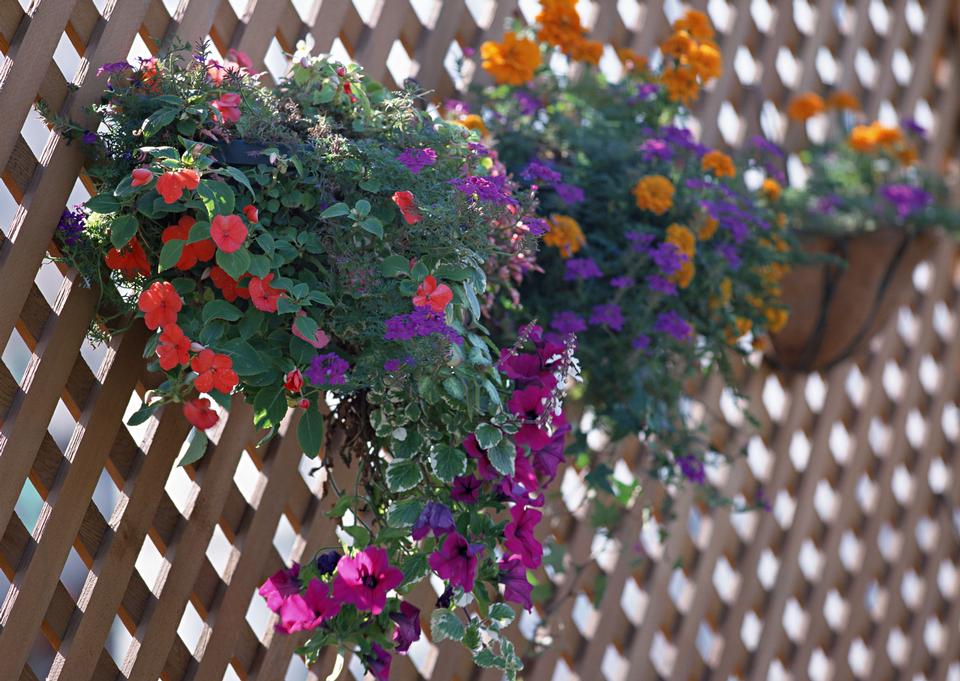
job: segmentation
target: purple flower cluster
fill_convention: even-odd
[[[564,183],[559,183],[554,186],[554,190],[562,201],[569,205],[579,203],[583,201],[585,197],[585,193],[583,189],[575,185]]]
[[[645,101],[650,99],[658,93],[660,89],[658,85],[651,83],[642,83],[638,85],[636,94],[635,94],[628,99],[628,103],[632,105],[641,101]]]
[[[932,196],[921,188],[906,184],[891,184],[881,188],[880,193],[883,198],[893,206],[899,218],[903,219],[926,208],[932,201]]]
[[[126,61],[118,61],[120,62],[105,63],[98,68],[96,74],[98,77],[104,74],[116,74],[134,68]]]
[[[677,248],[675,244],[663,242],[656,248],[648,251],[653,261],[665,276],[669,276],[678,272],[686,261],[687,257]]]
[[[405,366],[414,366],[416,362],[413,356],[408,355],[402,358],[393,358],[385,361],[383,367],[386,372],[393,373],[398,371]]]
[[[313,385],[340,385],[346,382],[345,374],[350,368],[350,364],[335,353],[325,353],[313,357],[309,368],[304,372]]]
[[[386,320],[384,338],[386,340],[403,341],[435,334],[445,336],[451,343],[462,344],[463,339],[455,330],[446,324],[442,314],[434,312],[427,306],[417,308],[411,313],[397,315]]]
[[[578,315],[571,311],[562,311],[555,314],[550,324],[551,328],[562,334],[568,334],[582,332],[587,328],[584,320]]]
[[[705,484],[705,470],[702,462],[693,455],[684,455],[676,458],[676,462],[685,478],[691,482],[701,485]]]
[[[66,209],[63,212],[57,226],[64,244],[68,246],[74,246],[80,238],[85,228],[85,221],[86,215],[83,211],[81,206],[76,206],[73,211]]]
[[[670,161],[673,157],[673,152],[669,145],[663,140],[651,138],[644,141],[640,146],[639,150],[644,161],[649,162],[655,160]]]
[[[651,233],[643,233],[636,231],[629,231],[624,234],[630,245],[632,250],[637,252],[646,254],[655,239],[655,235]]]
[[[750,141],[752,146],[764,153],[781,158],[785,157],[784,151],[775,143],[759,135],[754,135]]]
[[[624,320],[620,306],[616,304],[602,304],[594,307],[589,322],[593,325],[602,325],[614,331],[618,332],[623,329]]]
[[[417,174],[426,167],[434,165],[438,154],[431,148],[427,147],[422,149],[408,148],[395,158],[402,164],[413,174]]]
[[[646,279],[647,286],[654,291],[670,296],[675,296],[677,293],[676,285],[671,281],[659,275],[649,275]]]
[[[602,277],[603,273],[594,261],[590,258],[571,258],[566,261],[566,270],[564,276],[564,281],[568,281],[583,280]]]
[[[562,175],[545,163],[537,159],[530,161],[520,173],[522,178],[529,182],[537,182],[547,184],[559,183],[562,179]]]
[[[542,102],[535,96],[525,91],[518,91],[513,95],[518,104],[522,114],[530,116],[535,115],[542,107]]]
[[[517,201],[506,186],[507,175],[491,176],[471,176],[453,179],[448,182],[463,193],[476,199],[500,205],[517,205]]]
[[[719,244],[716,248],[717,252],[723,257],[734,271],[738,270],[741,264],[741,258],[735,245],[731,244]]]
[[[908,132],[917,136],[922,139],[925,139],[927,135],[927,130],[913,119],[911,118],[906,118],[901,120],[900,124],[902,128]]]
[[[629,276],[618,276],[611,279],[609,283],[612,288],[619,289],[624,289],[632,287],[635,283],[635,280]]]
[[[550,228],[549,223],[544,218],[530,217],[524,218],[524,223],[530,231],[531,235],[535,237],[539,237],[547,233]]]
[[[654,332],[667,334],[679,341],[683,341],[688,339],[692,336],[693,330],[691,326],[674,310],[669,310],[659,314],[654,325]]]
[[[634,338],[631,344],[633,349],[642,351],[648,349],[651,343],[650,337],[644,334],[641,334]]]

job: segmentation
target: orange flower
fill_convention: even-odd
[[[672,207],[675,188],[672,182],[667,178],[661,175],[650,175],[642,178],[638,181],[633,190],[637,207],[657,214],[664,214]]]
[[[209,238],[198,242],[185,244],[175,267],[181,270],[188,270],[200,262],[207,262],[214,257],[216,249],[214,244]],[[190,232],[196,221],[193,217],[185,215],[180,218],[177,224],[167,227],[161,235],[162,243],[166,243],[171,240],[187,240]]]
[[[454,122],[468,129],[477,131],[483,136],[487,136],[489,132],[482,119],[478,114],[467,114]]]
[[[451,289],[445,284],[438,284],[434,276],[428,274],[419,286],[413,300],[414,306],[419,307],[429,306],[431,310],[438,313],[442,312],[453,299],[453,294]]]
[[[530,81],[541,61],[539,48],[535,42],[525,38],[517,39],[516,34],[511,31],[505,34],[503,42],[499,43],[491,41],[484,42],[481,46],[482,67],[493,76],[497,83],[504,83],[517,86]]]
[[[205,430],[211,428],[218,422],[219,418],[215,411],[210,408],[210,400],[207,398],[197,398],[183,404],[183,412],[188,421],[195,427],[200,430]]]
[[[848,139],[848,144],[855,150],[864,153],[873,151],[877,144],[877,139],[876,132],[873,125],[858,125],[852,129]]]
[[[200,177],[197,171],[189,169],[165,172],[157,181],[156,188],[157,192],[161,194],[165,203],[170,204],[179,200],[182,196],[185,189],[194,190],[198,187]]]
[[[283,295],[284,291],[274,288],[270,284],[274,277],[274,273],[270,273],[265,277],[251,277],[248,288],[251,300],[256,308],[265,312],[276,312],[279,298]]]
[[[211,236],[217,247],[225,253],[233,253],[241,248],[249,233],[247,227],[238,215],[216,215],[213,220],[210,229]]]
[[[573,42],[566,52],[573,60],[586,62],[595,66],[599,64],[600,58],[602,57],[604,46],[602,42],[582,39]]]
[[[575,0],[542,0],[542,11],[536,16],[535,20],[541,27],[537,35],[538,39],[549,44],[561,48],[565,53],[576,41],[581,40],[584,32],[576,6]]]
[[[806,92],[793,98],[788,105],[787,109],[787,113],[790,118],[797,121],[804,121],[824,111],[825,107],[823,99],[818,95],[812,92]]]
[[[670,276],[671,281],[675,282],[682,290],[688,287],[694,278],[696,270],[695,264],[688,258],[675,273]]]
[[[566,215],[554,214],[548,219],[549,231],[544,235],[543,240],[546,245],[557,248],[564,259],[568,258],[580,250],[586,243],[584,235],[581,228],[575,219]]]
[[[695,10],[688,10],[681,18],[674,22],[673,27],[675,31],[685,31],[698,41],[708,41],[713,39],[715,34],[710,20],[707,15],[702,12]]]
[[[700,89],[695,70],[683,66],[665,68],[662,73],[660,79],[666,91],[668,98],[672,101],[688,105],[699,95]]]
[[[771,201],[775,202],[778,201],[782,193],[782,187],[777,181],[771,178],[767,178],[762,182],[761,190],[766,197]]]
[[[680,59],[687,57],[697,47],[695,42],[687,35],[681,32],[675,32],[661,43],[660,49],[664,56]]]
[[[109,250],[104,259],[108,268],[115,271],[120,271],[126,279],[135,279],[138,275],[149,276],[150,272],[150,265],[145,251],[135,235],[121,250],[114,248]]]
[[[699,240],[704,241],[710,240],[715,234],[719,226],[719,224],[717,220],[709,216],[707,216],[704,223],[699,229],[698,236]]]
[[[674,245],[683,254],[689,259],[693,258],[696,251],[696,238],[692,231],[685,226],[678,223],[674,223],[667,227],[665,241]]]
[[[859,102],[853,94],[845,90],[839,90],[834,92],[828,97],[827,104],[830,108],[845,110],[859,111],[861,107]]]
[[[722,56],[717,46],[711,43],[702,43],[689,53],[688,58],[690,64],[703,81],[719,78],[722,74]]]
[[[190,360],[189,355],[191,342],[177,324],[167,324],[160,335],[156,353],[159,359],[159,363],[162,369],[168,371],[178,366],[188,364]]]
[[[171,283],[163,282],[155,282],[140,294],[138,301],[138,308],[143,312],[146,326],[152,330],[176,323],[178,314],[184,303]]]
[[[224,354],[219,354],[209,349],[203,349],[190,362],[191,369],[198,374],[193,384],[199,392],[208,392],[214,389],[228,395],[238,383],[238,376],[232,368],[232,359]]]
[[[764,314],[766,318],[769,330],[774,333],[781,331],[786,325],[789,319],[789,314],[788,309],[769,307],[764,310]]]
[[[628,71],[646,71],[648,64],[648,60],[645,56],[641,55],[629,48],[617,48],[616,54]]]
[[[704,155],[701,161],[701,169],[707,172],[711,172],[717,177],[734,177],[736,174],[735,166],[731,158],[726,154],[717,150],[711,150]]]

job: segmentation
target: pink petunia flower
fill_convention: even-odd
[[[449,581],[452,585],[461,587],[466,591],[472,591],[476,577],[479,553],[483,551],[483,546],[479,544],[471,544],[467,539],[455,532],[448,534],[440,550],[431,554],[428,560],[430,566],[438,576]]]
[[[402,571],[390,565],[386,550],[379,547],[369,547],[351,557],[346,556],[340,559],[333,585],[334,598],[340,602],[354,605],[358,610],[370,612],[374,615],[378,615],[386,605],[386,593],[399,586],[403,579]]]

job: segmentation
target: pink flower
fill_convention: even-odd
[[[148,184],[153,178],[153,172],[147,168],[137,168],[132,171],[132,176],[131,187],[137,187]]]
[[[377,616],[386,605],[386,593],[399,586],[403,579],[402,571],[390,565],[386,550],[379,547],[369,547],[351,557],[345,556],[340,559],[333,585],[334,598],[339,601],[354,605],[359,611],[368,611]]]
[[[259,223],[258,211],[257,207],[251,204],[249,204],[243,207],[242,211],[249,222],[254,223]]]
[[[430,566],[438,576],[449,581],[451,585],[460,586],[466,591],[472,591],[477,573],[478,555],[483,549],[482,545],[469,543],[467,539],[457,533],[448,534],[440,550],[430,555],[428,561]]]
[[[227,253],[232,253],[240,249],[248,235],[248,229],[239,216],[235,215],[216,215],[213,220],[210,229],[211,237],[220,250]]]
[[[253,64],[252,60],[246,52],[234,48],[230,48],[227,53],[227,56],[231,59],[238,65],[243,68],[249,69],[253,68]]]
[[[218,99],[212,102],[212,106],[216,109],[222,119],[226,123],[236,123],[241,118],[241,112],[239,107],[241,102],[241,95],[238,93],[225,93]]]
[[[328,585],[314,577],[303,594],[297,593],[290,595],[283,599],[278,611],[280,620],[276,626],[277,630],[287,634],[292,633],[311,630],[319,626],[325,621],[337,615],[341,608],[341,603],[330,596]]]
[[[267,606],[274,612],[279,612],[280,605],[287,597],[300,593],[300,582],[298,578],[300,567],[299,563],[293,563],[289,569],[282,569],[275,573],[262,584],[257,592],[267,601]]]
[[[329,342],[329,338],[323,330],[318,328],[314,333],[314,338],[312,339],[306,337],[297,327],[294,320],[292,327],[292,334],[296,337],[306,342],[317,349],[323,349]],[[300,309],[295,316],[300,317],[306,316],[306,312]]]
[[[542,561],[543,547],[534,535],[535,529],[542,517],[541,512],[532,509],[528,509],[516,504],[511,510],[512,521],[505,526],[505,537],[503,544],[513,557],[518,557],[527,568],[533,569],[538,568]]]

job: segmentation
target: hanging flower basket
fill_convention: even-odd
[[[799,238],[804,250],[811,254],[835,257],[795,266],[782,280],[783,302],[790,307],[789,323],[778,333],[772,334],[772,349],[767,359],[773,367],[785,372],[807,372],[827,370],[846,359],[860,354],[901,302],[909,289],[914,268],[930,254],[937,240],[932,231],[913,233],[902,229],[882,228],[875,231],[853,235],[835,235],[820,233],[800,233]]]

